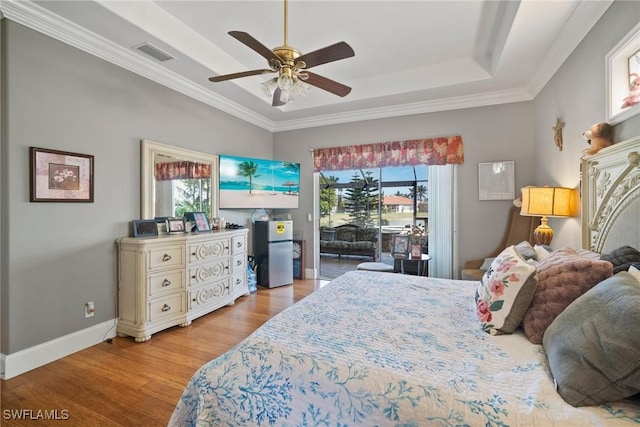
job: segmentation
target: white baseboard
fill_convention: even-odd
[[[313,268],[305,268],[305,278],[308,279],[313,279],[317,278],[316,274],[316,270]]]
[[[64,357],[97,344],[105,340],[116,336],[116,319],[113,319],[93,326],[61,337],[9,355],[0,354],[0,379],[6,380]]]

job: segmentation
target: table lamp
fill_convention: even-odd
[[[571,201],[572,189],[561,187],[532,187],[522,187],[522,200],[521,215],[528,216],[541,216],[541,224],[534,231],[534,235],[535,243],[541,245],[549,245],[553,237],[553,230],[547,225],[547,217],[567,217],[571,216]]]

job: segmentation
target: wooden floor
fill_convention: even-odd
[[[318,289],[324,282],[312,280],[296,280],[294,285],[271,289],[259,288],[258,292],[238,299],[233,306],[225,307],[193,321],[190,327],[182,328],[176,327],[154,334],[147,343],[135,343],[132,338],[114,338],[110,343],[104,342],[11,379],[1,382],[1,405],[0,426],[32,426],[63,425],[86,426],[163,426],[167,424],[186,384],[196,370],[206,362],[226,352],[274,315]],[[56,422],[36,418],[45,416],[45,410],[49,417],[58,417]],[[13,414],[20,414],[30,419],[17,420]]]

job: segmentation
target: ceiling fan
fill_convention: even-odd
[[[355,54],[352,48],[344,41],[304,54],[287,44],[288,36],[288,1],[284,0],[284,44],[280,46],[270,50],[248,33],[239,31],[231,31],[227,33],[265,58],[268,62],[269,69],[259,69],[217,76],[208,79],[213,82],[218,82],[261,74],[278,73],[278,77],[272,79],[262,84],[262,88],[267,96],[273,96],[272,106],[281,106],[299,96],[304,96],[309,90],[309,84],[339,96],[343,97],[350,93],[351,88],[335,81],[308,71],[309,68],[354,56]]]

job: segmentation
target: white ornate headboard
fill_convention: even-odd
[[[583,233],[582,244],[585,249],[603,253],[624,245],[640,248],[640,136],[610,146],[589,157],[582,159],[582,227]]]

